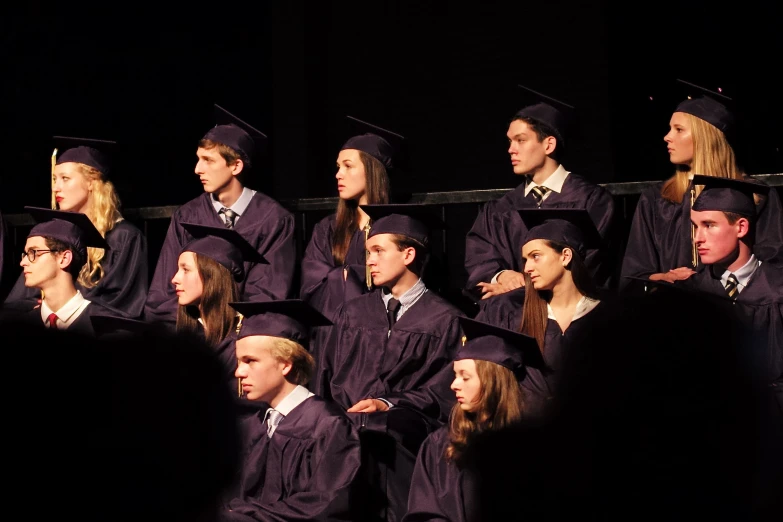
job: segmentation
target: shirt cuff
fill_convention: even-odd
[[[493,276],[493,277],[490,282],[493,284],[497,284],[498,282],[497,280],[500,274],[508,270],[502,270]]]
[[[387,400],[382,398],[375,398],[385,403],[390,409],[394,407],[394,404]]]

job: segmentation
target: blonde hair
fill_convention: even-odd
[[[514,425],[522,420],[525,406],[524,395],[515,374],[507,368],[492,362],[475,359],[476,371],[481,387],[475,410],[471,412],[464,412],[459,404],[455,404],[451,411],[449,423],[449,443],[445,450],[444,457],[460,465],[466,449],[475,435],[485,431],[499,430]]]
[[[99,232],[104,238],[123,218],[119,211],[120,203],[113,184],[103,179],[103,174],[96,169],[81,163],[75,163],[79,172],[84,176],[85,180],[92,181],[91,204],[88,208],[87,216]],[[86,288],[92,288],[102,279],[104,272],[101,262],[106,254],[104,249],[89,247],[87,251],[87,262],[82,268],[77,279],[78,283]],[[52,207],[56,209],[56,203]]]
[[[742,179],[746,176],[738,167],[734,151],[723,132],[708,122],[690,114],[684,113],[690,125],[693,144],[693,158],[690,165],[676,165],[676,174],[665,182],[661,190],[662,197],[674,203],[681,203],[689,185],[689,174],[695,174],[734,179]],[[696,196],[701,192],[698,188]]]
[[[290,361],[292,365],[291,369],[286,376],[286,380],[293,384],[305,386],[312,378],[315,368],[315,362],[313,357],[303,346],[296,342],[285,338],[272,337],[274,342],[270,350],[271,355],[279,361]]]

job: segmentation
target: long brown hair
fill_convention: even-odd
[[[198,306],[178,306],[176,326],[177,331],[194,332],[199,330],[198,319],[201,318],[204,326],[206,340],[209,345],[215,347],[230,333],[236,322],[236,313],[228,303],[238,301],[239,297],[238,287],[230,271],[219,263],[206,256],[194,253],[197,268],[203,287],[202,297]]]
[[[332,239],[332,253],[335,264],[341,265],[344,263],[353,235],[358,228],[360,218],[357,200],[346,200],[340,199],[338,205],[334,233]],[[365,170],[366,187],[365,192],[368,204],[385,204],[389,203],[390,183],[386,169],[382,163],[367,153],[358,150],[360,159]]]
[[[525,273],[525,294],[522,313],[522,318],[519,331],[536,339],[542,354],[544,353],[544,342],[548,319],[548,295],[544,296],[533,287],[529,274]],[[596,298],[596,288],[591,276],[585,265],[581,256],[573,249],[564,244],[555,241],[545,240],[545,244],[554,250],[559,256],[565,248],[570,248],[572,252],[572,258],[566,269],[570,271],[575,286],[579,293],[590,298]]]
[[[86,181],[92,181],[91,202],[86,215],[104,238],[123,218],[119,211],[120,201],[113,184],[109,181],[104,180],[103,175],[99,170],[81,163],[75,163],[77,170],[82,174]],[[79,273],[77,280],[80,285],[86,288],[95,287],[100,281],[104,274],[102,263],[105,253],[105,249],[88,247],[87,252],[87,260]],[[56,202],[53,202],[53,208],[56,208]]]
[[[475,360],[476,371],[481,386],[481,390],[476,407],[473,412],[465,412],[458,403],[451,409],[449,425],[449,435],[450,441],[445,451],[444,457],[460,465],[466,449],[473,437],[482,432],[501,429],[519,422],[522,418],[524,410],[524,395],[516,376],[511,370],[495,363],[483,360]]]
[[[674,203],[681,203],[689,185],[689,174],[696,174],[735,179],[742,179],[744,175],[737,163],[735,154],[724,133],[716,127],[698,117],[685,113],[686,118],[690,125],[693,144],[693,158],[690,165],[675,165],[675,175],[668,179],[662,187],[661,194],[664,199]]]

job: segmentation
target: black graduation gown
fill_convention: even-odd
[[[556,321],[548,318],[544,341],[544,360],[547,366],[547,371],[527,367],[525,376],[521,384],[527,393],[527,399],[532,400],[535,405],[539,406],[555,397],[559,385],[560,371],[568,358],[567,363],[575,365],[586,354],[579,354],[581,343],[589,337],[593,328],[601,321],[608,319],[610,305],[602,301],[589,312],[571,323],[564,333]],[[520,330],[525,291],[523,288],[489,299],[475,319],[504,328],[516,331]]]
[[[354,233],[343,265],[336,265],[332,255],[332,244],[336,215],[331,215],[321,220],[315,227],[302,261],[300,297],[332,321],[336,319],[337,312],[344,303],[369,291],[366,285],[364,231],[358,230]],[[330,336],[331,326],[319,326],[311,329],[308,349],[316,362],[316,369],[323,367],[323,355]],[[312,391],[316,392],[314,380],[310,386]],[[347,267],[347,278],[343,275]]]
[[[627,285],[629,281],[626,277],[648,278],[651,274],[667,272],[672,269],[683,267],[693,267],[690,212],[690,197],[686,194],[681,203],[672,203],[661,196],[662,182],[643,191],[636,207],[621,269],[621,286]],[[761,261],[783,262],[783,214],[779,197],[773,188],[757,220],[754,253]]]
[[[296,250],[293,215],[274,200],[257,191],[245,212],[236,222],[235,228],[268,262],[256,264],[247,262],[244,265],[246,277],[240,288],[242,301],[262,301],[289,298],[296,266]],[[144,309],[145,319],[151,321],[176,322],[177,299],[171,280],[177,270],[178,259],[183,247],[193,239],[180,223],[188,222],[217,227],[226,226],[213,206],[210,194],[205,193],[178,208],[173,215],[158,261]]]
[[[67,328],[62,331],[92,337],[97,336],[91,320],[91,316],[102,315],[116,316],[115,311],[104,307],[96,303],[90,302],[73,323]],[[9,310],[4,314],[4,318],[18,318],[19,321],[30,326],[44,328],[46,327],[42,319],[40,308],[35,309],[22,312],[17,310]]]
[[[11,265],[10,260],[8,249],[6,224],[0,211],[0,299],[4,299],[8,286],[10,286],[8,280],[8,273]]]
[[[783,268],[770,263],[762,263],[751,277],[747,285],[732,303],[729,299],[719,278],[714,276],[710,267],[705,267],[678,286],[706,292],[724,299],[730,304],[741,324],[747,331],[743,345],[747,348],[750,358],[747,362],[754,375],[771,386],[783,387]]]
[[[402,522],[465,522],[474,519],[470,517],[474,510],[472,504],[476,501],[478,493],[475,483],[465,471],[459,469],[455,463],[445,459],[444,452],[449,443],[449,427],[444,426],[430,435],[424,442],[417,457],[408,500],[408,511]]]
[[[315,227],[302,261],[300,297],[327,317],[333,320],[343,303],[368,292],[365,276],[365,258],[364,231],[358,229],[353,235],[345,261],[341,266],[336,265],[332,255],[332,239],[337,215],[331,215],[321,220]],[[346,279],[343,274],[345,268],[349,268]]]
[[[76,284],[84,297],[94,303],[106,306],[119,316],[133,319],[141,317],[148,290],[148,258],[146,237],[136,226],[124,220],[118,223],[105,237],[110,249],[106,251],[102,264],[104,275],[92,289]],[[24,287],[24,275],[20,274],[12,290],[6,299],[5,306],[22,310],[29,310],[36,306],[41,293],[39,289]]]
[[[483,207],[466,238],[465,268],[468,273],[467,289],[471,290],[480,282],[488,282],[501,270],[522,271],[524,265],[521,256],[522,245],[527,229],[516,211],[538,207],[532,197],[524,197],[525,183],[497,200],[489,202]],[[540,208],[587,209],[603,239],[609,242],[614,214],[614,200],[606,189],[590,182],[580,176],[570,173],[566,179],[560,193],[551,192]],[[597,249],[587,250],[586,264],[600,286],[607,283],[612,271],[608,257]]]
[[[449,385],[453,379],[451,363],[462,339],[457,318],[463,313],[431,291],[427,291],[395,324],[389,337],[386,312],[380,289],[347,302],[339,313],[324,360],[325,364],[317,376],[319,395],[330,398],[346,409],[365,398],[384,398],[396,406],[411,408],[433,419],[446,420],[455,399]]]
[[[357,431],[338,406],[313,396],[301,403],[280,421],[271,439],[267,435],[267,424],[263,421],[265,409],[261,408],[241,421],[245,448],[241,460],[243,466],[235,498],[228,501],[220,520],[254,521],[274,521],[347,520],[353,508],[349,502],[349,495],[360,467],[360,445]]]

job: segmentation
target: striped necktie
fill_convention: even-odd
[[[228,208],[224,207],[220,211],[225,217],[224,223],[227,228],[233,229],[234,227],[235,220],[238,214],[234,211]]]
[[[739,282],[735,274],[731,273],[728,277],[725,287],[727,294],[731,300],[736,300],[739,294],[739,290],[738,286]]]
[[[530,191],[529,195],[532,195],[538,207],[542,204],[544,196],[551,190],[544,186],[533,186]]]

